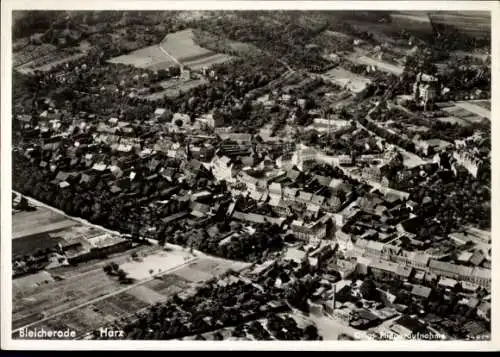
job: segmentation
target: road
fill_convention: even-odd
[[[169,53],[160,45],[159,44],[159,49],[168,57],[176,63],[182,68],[183,68],[182,62],[181,64],[174,56],[173,56]]]
[[[369,340],[371,339],[365,331],[355,329],[344,322],[327,313],[321,316],[313,315],[311,314],[307,315],[301,311],[295,308],[290,306],[296,318],[300,320],[305,324],[314,323],[318,329],[319,335],[323,337],[324,340],[338,340],[339,335],[345,334],[360,340]]]

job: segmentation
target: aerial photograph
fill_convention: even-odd
[[[10,336],[14,340],[50,340],[319,341],[358,340],[491,341],[491,15],[490,11],[238,10],[67,10],[13,10],[12,15],[12,198],[12,303]]]

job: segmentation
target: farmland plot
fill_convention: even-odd
[[[198,70],[204,67],[209,67],[214,64],[222,63],[231,59],[231,56],[215,53],[196,44],[194,40],[194,34],[192,29],[187,29],[172,34],[168,34],[160,44],[160,47],[170,56],[184,65],[194,70]]]
[[[159,45],[154,45],[137,50],[125,55],[118,56],[109,60],[110,63],[119,63],[133,66],[139,68],[148,68],[153,70],[166,69],[176,65],[175,61],[164,54],[161,50]]]

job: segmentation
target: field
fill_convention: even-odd
[[[186,262],[194,257],[186,252],[180,251],[175,254],[171,254],[170,252],[162,252],[144,257],[139,260],[133,260],[122,265],[121,267],[129,276],[135,280],[141,280],[149,278],[152,273],[158,273],[165,271],[182,264],[186,263]]]
[[[380,60],[365,56],[360,56],[362,57],[356,57],[354,60],[359,64],[374,66],[380,70],[383,71],[399,76],[403,73],[403,67]]]
[[[485,118],[489,119],[491,114],[490,111],[475,104],[475,102],[456,102],[454,106],[443,108],[450,116],[458,118],[468,123],[479,123],[484,122]]]
[[[490,111],[491,111],[491,101],[489,100],[481,100],[479,101],[475,101],[474,104]]]
[[[18,291],[26,291],[32,288],[34,288],[43,284],[50,283],[54,281],[53,277],[46,271],[40,271],[40,272],[19,278],[13,280],[12,285],[13,283],[13,290]]]
[[[194,59],[205,57],[212,55],[211,51],[200,46],[194,43],[193,38],[193,32],[190,28],[185,30],[169,34],[168,33],[160,44],[160,46],[172,56],[181,62],[187,62]]]
[[[330,70],[322,75],[326,80],[329,80],[343,87],[347,87],[351,92],[358,93],[365,89],[368,84],[370,83],[370,79],[363,77],[344,69],[340,68],[335,68]]]
[[[133,260],[128,253],[113,259],[133,278],[138,279],[131,285],[121,285],[116,277],[106,275],[102,268],[104,261],[94,264],[92,268],[68,267],[60,268],[61,275],[57,269],[50,274],[58,280],[34,287],[21,288],[19,283],[14,286],[13,313],[13,330],[26,326],[44,328],[74,329],[79,337],[83,337],[90,332],[102,326],[108,325],[122,318],[134,315],[138,311],[158,302],[164,301],[170,296],[185,290],[195,283],[207,280],[220,275],[230,269],[239,270],[248,266],[248,264],[203,255],[196,251],[192,254],[182,248],[169,245],[169,251],[158,250],[146,253],[137,260]],[[47,278],[44,274],[40,279]],[[154,272],[150,273],[151,268]]]
[[[165,95],[170,98],[174,98],[178,96],[182,92],[186,92],[193,88],[197,87],[208,82],[204,79],[194,79],[186,81],[179,79],[169,79],[171,80],[161,82],[160,84],[164,89],[163,91],[154,93],[145,96],[143,97],[149,100],[157,100],[163,98]]]
[[[32,73],[37,70],[44,72],[48,71],[54,67],[61,64],[72,61],[76,60],[85,56],[85,53],[78,53],[66,56],[62,58],[54,59],[53,60],[47,59],[47,63],[42,64],[38,65],[36,60],[22,65],[16,68],[20,73],[28,74]]]
[[[12,215],[12,239],[14,240],[28,236],[38,234],[52,232],[50,231],[58,230],[77,225],[78,222],[69,219],[65,216],[55,212],[47,208],[39,206],[36,211],[30,212],[25,211],[23,212],[18,212]]]
[[[477,115],[486,118],[491,119],[491,111],[488,107],[487,109],[484,105],[484,101],[482,105],[481,106],[480,102],[470,101],[461,101],[456,103],[457,106]]]
[[[168,34],[160,44],[160,46],[166,53],[177,61],[194,70],[198,70],[204,67],[208,67],[214,64],[222,63],[231,59],[228,55],[215,53],[196,44],[194,40],[194,34],[192,29],[187,29],[185,30],[169,34]]]
[[[175,61],[162,52],[159,45],[154,45],[137,50],[125,55],[120,56],[113,58],[108,61],[111,63],[119,63],[127,65],[131,65],[138,68],[148,68],[153,70],[166,69],[177,64]]]
[[[441,117],[436,119],[442,122],[445,122],[453,124],[457,124],[461,126],[468,126],[470,123],[464,119],[452,116],[447,116],[449,117]]]
[[[432,12],[430,15],[433,21],[438,24],[454,27],[463,33],[473,36],[481,37],[490,35],[491,27],[491,14],[487,11],[441,11],[439,12]]]
[[[120,63],[134,66],[138,68],[148,68],[154,70],[164,69],[181,64],[194,70],[198,70],[204,67],[209,67],[214,64],[226,62],[232,58],[230,56],[213,52],[194,43],[194,35],[191,29],[185,30],[169,34],[157,45],[149,46],[109,60],[110,63]]]
[[[57,247],[58,243],[65,244],[81,243],[82,248],[91,249],[91,244],[89,238],[104,234],[106,231],[88,224],[80,222],[35,201],[28,199],[31,205],[37,208],[35,211],[13,211],[12,218],[12,252],[13,260],[28,255],[33,255],[38,251]]]

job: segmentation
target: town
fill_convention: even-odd
[[[13,26],[12,115],[12,270],[13,276],[12,329],[14,339],[30,329],[76,330],[76,339],[205,340],[367,340],[402,339],[491,340],[491,33],[489,13],[473,12],[227,11],[21,11]]]

